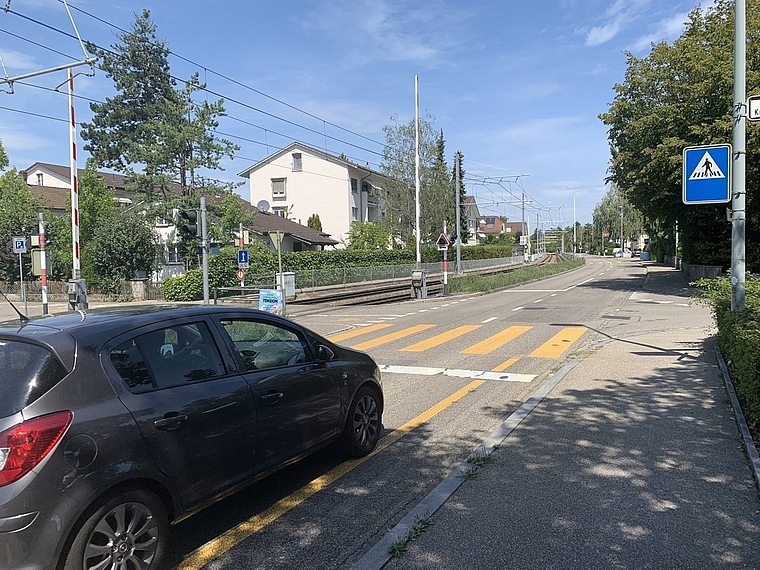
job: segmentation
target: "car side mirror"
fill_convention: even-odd
[[[328,347],[324,345],[319,345],[318,350],[318,360],[323,361],[328,361],[332,360],[335,356],[334,352]]]

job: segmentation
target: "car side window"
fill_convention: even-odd
[[[221,323],[231,338],[245,366],[248,371],[267,369],[296,364],[306,363],[312,360],[306,347],[307,343],[301,335],[288,329],[272,324],[249,320],[222,320]]]
[[[216,345],[205,323],[187,323],[160,329],[138,336],[123,343],[111,350],[110,357],[111,362],[132,392],[142,392],[165,387],[176,386],[225,375],[226,370]]]

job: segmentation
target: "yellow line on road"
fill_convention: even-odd
[[[488,338],[483,341],[461,351],[462,354],[469,354],[482,355],[487,354],[509,342],[532,328],[531,326],[511,326],[501,332]]]
[[[333,342],[338,343],[351,338],[372,332],[392,326],[389,324],[375,324],[369,326],[330,336],[328,339]]]
[[[425,324],[427,325],[419,325],[407,328],[397,332],[382,336],[372,340],[352,346],[352,348],[359,350],[367,350],[411,335],[434,327],[436,325]]]
[[[365,457],[347,461],[312,481],[294,493],[280,500],[264,511],[231,529],[193,552],[173,570],[198,570],[211,561],[217,558],[280,517],[343,476],[399,439],[404,435],[432,418],[458,400],[485,383],[480,379],[472,382],[384,437],[371,454]]]
[[[512,357],[499,365],[492,369],[493,372],[502,372],[510,366],[518,361],[523,355],[517,355]]]
[[[474,330],[478,329],[482,325],[465,325],[453,329],[444,333],[442,333],[431,338],[403,348],[399,351],[412,352],[420,352],[434,347],[461,336]]]
[[[548,341],[534,350],[534,351],[527,356],[531,357],[552,358],[557,358],[565,352],[570,346],[574,342],[584,334],[588,330],[584,327],[565,327],[558,333]]]

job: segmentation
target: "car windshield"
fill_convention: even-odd
[[[48,350],[37,345],[13,340],[0,339],[0,417],[5,417],[16,413],[33,402],[55,385],[66,375],[65,369],[55,356]]]

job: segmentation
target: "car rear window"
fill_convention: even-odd
[[[46,349],[37,345],[19,341],[0,339],[0,417],[6,417],[18,412],[39,398],[66,376],[66,370],[53,353]]]

